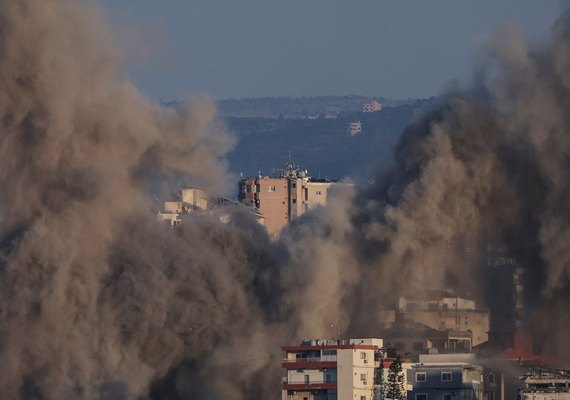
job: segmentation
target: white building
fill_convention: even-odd
[[[362,125],[360,121],[355,121],[357,122],[351,122],[348,127],[347,131],[349,135],[353,136],[362,132]]]
[[[373,400],[379,398],[379,385],[375,384],[376,361],[383,345],[382,339],[368,338],[364,339],[334,340],[305,340],[298,346],[283,346],[285,356],[282,364],[286,371],[286,375],[282,382],[282,400]]]

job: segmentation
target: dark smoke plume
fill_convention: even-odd
[[[306,337],[376,334],[379,311],[400,294],[450,286],[482,293],[482,257],[465,258],[448,245],[459,237],[481,250],[489,243],[504,243],[526,269],[530,325],[541,333],[545,348],[558,351],[567,363],[570,357],[564,344],[568,339],[568,283],[570,275],[569,185],[570,179],[570,52],[569,15],[564,16],[554,28],[549,46],[530,49],[512,28],[503,29],[491,47],[489,66],[480,72],[473,89],[446,95],[437,106],[425,111],[403,135],[392,172],[377,176],[371,188],[340,190],[328,205],[295,221],[277,242],[271,242],[259,225],[237,210],[227,225],[215,217],[192,217],[176,231],[157,225],[145,192],[150,179],[184,176],[213,194],[224,190],[228,181],[222,158],[233,142],[215,120],[212,106],[201,101],[184,111],[166,110],[149,103],[120,73],[121,62],[101,15],[89,2],[66,0],[4,0],[0,5],[0,363],[0,399],[254,399],[279,397],[279,346]]]

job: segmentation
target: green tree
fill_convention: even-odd
[[[386,399],[397,400],[401,400],[404,396],[404,375],[402,367],[401,358],[398,354],[394,361],[393,361],[388,370],[388,375],[384,393]]]

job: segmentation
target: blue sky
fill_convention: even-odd
[[[126,72],[139,88],[153,99],[175,100],[199,93],[205,93],[216,99],[234,97],[339,95],[350,94],[376,95],[395,98],[424,97],[438,94],[452,81],[468,82],[473,66],[498,25],[506,21],[516,24],[531,42],[540,42],[547,38],[552,24],[561,12],[561,0],[259,0],[99,0],[106,12],[120,44],[128,54]]]

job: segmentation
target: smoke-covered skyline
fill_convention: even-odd
[[[398,295],[449,286],[479,294],[484,286],[481,256],[463,261],[448,245],[457,236],[484,250],[489,243],[504,245],[526,271],[529,331],[539,331],[543,347],[568,365],[568,319],[548,317],[568,307],[569,252],[568,172],[570,119],[565,111],[570,103],[570,14],[565,13],[553,28],[551,40],[543,47],[529,47],[514,27],[506,27],[494,37],[487,60],[478,68],[472,89],[446,94],[437,105],[423,111],[401,137],[393,170],[374,177],[374,183],[367,188],[346,187],[333,196],[329,204],[293,221],[276,242],[246,213],[236,210],[226,225],[216,216],[190,216],[178,230],[158,225],[145,189],[155,181],[183,180],[201,186],[211,194],[220,193],[230,183],[223,157],[233,143],[210,103],[197,99],[185,110],[164,109],[150,102],[122,75],[120,54],[99,9],[91,3],[68,0],[7,0],[0,5],[0,358],[0,398],[5,399],[267,399],[279,397],[280,346],[305,337],[330,337],[332,324],[345,336],[375,334],[377,313]]]

